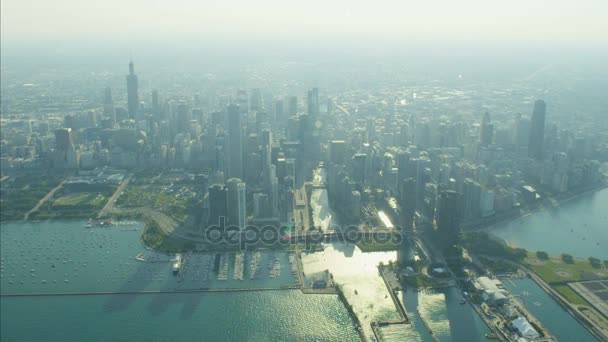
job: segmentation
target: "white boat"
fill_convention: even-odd
[[[182,255],[178,253],[173,260],[172,269],[173,273],[176,274],[178,273],[181,268],[183,263],[182,256]]]

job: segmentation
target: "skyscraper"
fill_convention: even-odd
[[[262,148],[261,152],[262,166],[262,183],[268,193],[271,187],[271,165],[272,161],[271,156],[271,140],[272,142],[271,133],[269,130],[264,130],[262,133]]]
[[[209,204],[208,225],[220,225],[220,218],[226,219],[228,210],[227,207],[227,192],[226,187],[222,184],[215,184],[209,187]]]
[[[128,111],[129,117],[134,118],[137,113],[139,104],[138,93],[138,78],[134,71],[134,65],[132,61],[130,61],[129,66],[129,73],[126,77],[127,85],[127,89]]]
[[[115,127],[117,119],[116,118],[116,111],[114,105],[111,88],[110,87],[106,87],[104,91],[104,99],[103,106],[104,116],[110,119],[112,127]]]
[[[232,178],[227,181],[227,200],[228,222],[229,225],[237,226],[241,229],[244,229],[246,224],[246,184],[237,178]]]
[[[290,96],[288,102],[288,114],[289,116],[293,116],[297,114],[298,98],[295,96]]]
[[[229,158],[228,167],[228,178],[236,178],[243,179],[243,154],[241,126],[241,115],[238,105],[232,104],[229,105],[227,110],[228,114],[228,136],[229,134],[228,147]]]
[[[492,144],[493,136],[493,126],[490,122],[490,116],[488,112],[485,112],[485,113],[482,119],[480,131],[480,145],[483,146],[488,146]]]
[[[152,107],[155,117],[158,119],[160,115],[160,108],[159,95],[158,90],[153,90],[152,93]]]
[[[457,243],[460,225],[462,207],[460,194],[454,191],[449,190],[447,191],[443,191],[439,196],[435,218],[437,227],[438,239],[439,244],[446,254],[452,254],[454,251],[453,246]]]
[[[309,115],[316,119],[316,118],[319,113],[319,89],[317,88],[311,88],[313,89],[309,90],[307,95],[308,113]]]
[[[57,150],[63,151],[67,151],[70,146],[73,145],[73,141],[72,132],[71,128],[60,128],[55,130],[55,145]]]
[[[537,100],[534,105],[534,108],[531,121],[530,136],[528,148],[528,155],[532,158],[538,160],[543,160],[543,147],[544,137],[545,123],[546,103],[542,100]]]

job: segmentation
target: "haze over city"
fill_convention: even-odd
[[[608,104],[608,2],[600,0],[418,1],[154,1],[3,0],[0,4],[0,341],[487,341],[608,341]]]

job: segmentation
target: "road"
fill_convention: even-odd
[[[127,186],[132,176],[128,176],[128,177],[124,179],[122,183],[119,186],[114,193],[109,199],[106,204],[99,213],[98,212],[97,219],[101,217],[110,210],[111,210],[115,202],[122,193]]]
[[[24,220],[28,220],[30,214],[36,211],[49,199],[53,196],[55,192],[61,188],[64,184],[65,180],[58,185],[47,193],[47,195],[40,200],[29,212],[25,214],[24,219]]]

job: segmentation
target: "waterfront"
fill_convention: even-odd
[[[543,250],[552,255],[559,255],[567,253],[580,258],[596,257],[602,259],[608,259],[608,215],[608,188],[581,197],[563,204],[555,208],[539,211],[507,223],[499,224],[491,228],[490,232],[515,246],[525,248],[531,251]]]
[[[85,228],[83,221],[47,221],[43,222],[2,224],[0,284],[4,293],[110,292],[123,292],[212,288],[278,288],[282,286],[297,285],[297,279],[291,274],[288,253],[275,253],[269,252],[259,253],[254,271],[251,263],[254,253],[242,253],[242,262],[236,262],[237,253],[186,254],[184,266],[177,277],[171,273],[171,256],[147,250],[140,241],[141,223],[124,226]],[[280,265],[280,274],[271,275],[270,267],[276,260]],[[134,258],[140,254],[148,261],[139,261]]]
[[[531,279],[526,278],[520,279],[511,279],[502,283],[511,293],[521,299],[528,310],[541,321],[550,332],[560,341],[574,341],[583,342],[596,340],[578,321],[558,304],[541,288]]]

